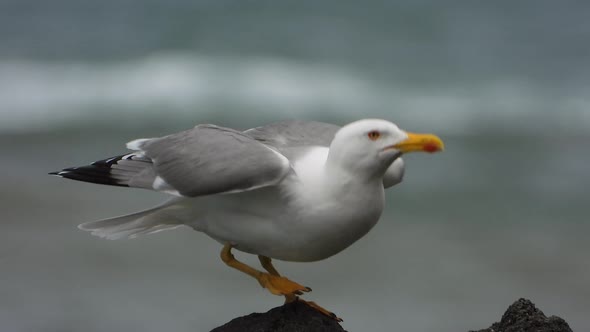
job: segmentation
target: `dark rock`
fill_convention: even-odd
[[[324,315],[300,301],[296,301],[272,309],[265,313],[255,313],[234,319],[222,326],[215,328],[210,332],[311,332],[315,331],[322,332],[345,332],[337,321]]]
[[[478,332],[572,332],[571,328],[562,318],[554,316],[546,317],[542,311],[536,308],[532,302],[526,299],[521,298],[509,307],[502,317],[501,321],[493,324],[490,328],[477,331]]]
[[[211,332],[335,332],[345,332],[337,321],[322,314],[299,300],[273,309],[265,313],[255,313],[234,319],[228,323],[212,330]],[[547,317],[531,301],[524,299],[519,299],[510,306],[502,317],[500,322],[495,323],[489,328],[470,332],[573,332],[568,324],[561,318],[555,316]]]

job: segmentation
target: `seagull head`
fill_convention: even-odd
[[[431,153],[444,150],[444,144],[440,138],[432,134],[422,134],[406,132],[393,123],[385,120],[375,119],[364,119],[349,124],[341,128],[336,134],[330,146],[329,161],[337,163],[341,167],[357,174],[362,173],[372,176],[382,177],[389,166],[404,153],[415,152],[426,152]]]

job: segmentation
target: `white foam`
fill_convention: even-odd
[[[145,116],[146,110],[158,105],[157,117],[173,117],[179,114],[188,114],[198,122],[200,112],[209,112],[211,105],[227,102],[239,105],[244,110],[252,110],[279,118],[305,117],[315,112],[351,120],[370,117],[381,117],[392,121],[409,130],[433,130],[444,133],[465,133],[488,126],[504,128],[528,126],[545,128],[554,123],[567,130],[590,129],[590,99],[582,95],[559,98],[546,97],[540,92],[509,82],[497,82],[471,87],[468,91],[458,92],[456,87],[442,87],[438,91],[422,90],[408,87],[402,83],[378,81],[346,67],[305,63],[276,58],[227,58],[182,54],[163,54],[128,61],[101,63],[63,63],[20,60],[0,60],[0,131],[30,130],[101,118],[116,120],[124,115],[134,114]],[[236,115],[243,116],[242,110],[228,110]]]

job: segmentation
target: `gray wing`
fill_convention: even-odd
[[[268,146],[239,131],[212,125],[199,125],[192,129],[159,138],[141,139],[130,142],[127,146],[136,152],[99,161],[87,166],[69,168],[52,174],[71,179],[95,183],[151,189],[183,196],[196,196],[250,190],[279,183],[291,170],[289,160]]]
[[[290,160],[298,158],[301,154],[307,151],[301,147],[316,146],[329,147],[336,133],[340,128],[339,126],[327,123],[311,121],[288,120],[246,130],[244,133],[261,142],[278,150]],[[385,188],[391,187],[401,182],[404,175],[404,162],[401,157],[396,159],[388,169],[385,174],[383,182]]]
[[[288,160],[283,156],[248,136],[236,130],[210,125],[199,125],[190,130],[155,139],[137,141],[136,147],[132,142],[129,147],[135,147],[153,161],[155,172],[162,180],[156,179],[155,186],[172,187],[184,196],[193,196],[249,190],[278,183],[291,169]]]
[[[339,126],[327,123],[309,121],[289,120],[274,123],[267,125],[246,130],[244,133],[256,140],[280,150],[284,148],[288,148],[308,146],[320,146],[329,147],[336,133],[340,128]]]

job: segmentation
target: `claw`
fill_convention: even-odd
[[[269,290],[272,294],[279,295],[288,295],[292,294],[299,295],[303,295],[305,291],[306,293],[312,290],[308,287],[303,286],[284,277],[272,275],[267,273],[261,273],[257,278],[260,284],[265,288]]]
[[[312,301],[306,301],[299,298],[295,299],[304,303],[321,313],[337,321],[337,322],[341,322],[344,321],[340,318],[334,313],[320,306],[316,303]]]

